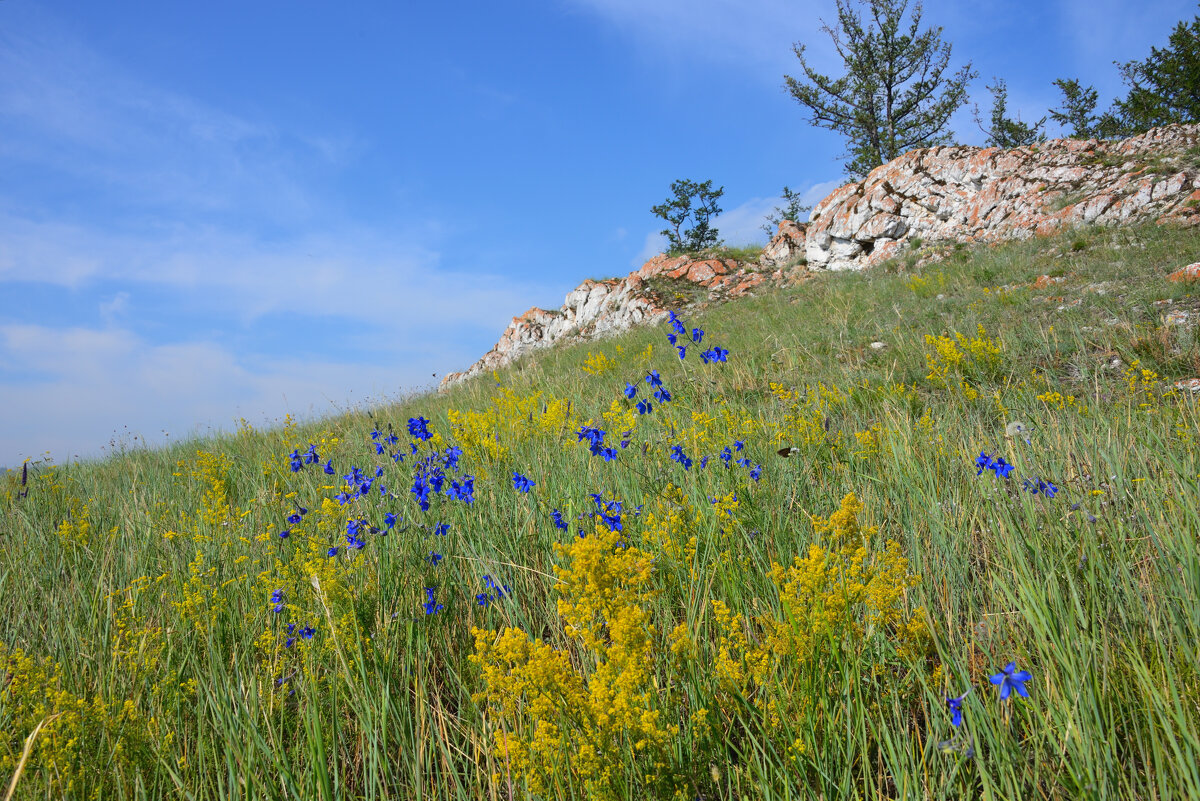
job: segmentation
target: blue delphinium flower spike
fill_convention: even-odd
[[[425,587],[425,591],[427,599],[423,606],[426,615],[430,615],[435,614],[443,610],[443,604],[437,603],[435,599],[435,588]]]
[[[1000,673],[990,676],[989,680],[993,684],[1000,686],[1000,700],[1007,700],[1014,689],[1022,697],[1030,697],[1023,684],[1033,678],[1028,671],[1017,671],[1015,661],[1007,664]]]
[[[967,692],[958,697],[946,697],[946,704],[952,715],[951,726],[958,727],[962,726],[963,717],[962,702],[971,690],[968,688]]]

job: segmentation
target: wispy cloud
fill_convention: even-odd
[[[247,360],[212,342],[198,341],[156,345],[127,331],[21,325],[0,326],[0,375],[25,374],[25,379],[0,381],[0,404],[9,423],[0,434],[0,465],[9,465],[49,452],[56,461],[97,456],[111,439],[135,435],[152,444],[232,427],[240,416],[257,423],[277,423],[287,412],[303,418],[333,413],[367,400],[382,401],[394,396],[404,387],[431,386],[432,359],[414,358],[401,365],[362,365],[280,358]]]
[[[334,165],[350,151],[346,136],[328,132],[291,134],[268,122],[249,119],[152,83],[130,73],[50,22],[36,19],[16,29],[0,31],[0,119],[7,133],[0,142],[0,160],[40,169],[57,178],[74,180],[84,199],[103,200],[97,207],[186,211],[219,215],[250,211],[271,220],[312,219],[319,201],[303,179],[319,165]],[[4,200],[28,208],[55,202],[26,184],[24,197],[14,198],[11,184],[4,193]]]
[[[814,36],[821,26],[818,16],[834,13],[834,2],[799,3],[782,0],[622,0],[567,0],[567,4],[590,11],[633,36],[643,48],[662,57],[676,58],[683,53],[690,59],[710,60],[738,67],[748,67],[773,82],[783,83],[777,70],[796,64],[790,47],[798,40],[811,41],[820,60],[828,47]]]
[[[0,401],[14,422],[0,437],[0,465],[50,449],[58,457],[93,454],[124,424],[148,437],[191,432],[196,424],[226,426],[234,418],[331,411],[349,397],[376,397],[431,383],[434,373],[464,368],[490,346],[514,312],[547,295],[547,287],[531,280],[507,278],[486,267],[452,269],[441,258],[450,230],[433,219],[412,219],[383,229],[348,221],[324,182],[328,175],[353,166],[362,145],[355,136],[337,131],[297,131],[226,110],[137,76],[33,13],[27,24],[0,32],[0,126],[0,168],[24,179],[0,184],[0,295],[13,300],[0,309]],[[84,320],[60,312],[67,304]]]

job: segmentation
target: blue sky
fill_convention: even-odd
[[[511,317],[534,305],[553,307],[584,278],[624,274],[661,248],[651,212],[676,178],[709,179],[726,189],[718,229],[731,244],[765,241],[758,227],[785,184],[817,200],[842,182],[840,137],[806,125],[803,109],[783,90],[783,74],[797,72],[791,44],[805,41],[814,64],[830,73],[839,70],[819,19],[835,20],[834,0],[515,0],[506,3],[314,2],[112,3],[6,0],[0,3],[0,408],[0,466],[48,454],[58,462],[101,455],[115,442],[154,443],[232,427],[241,416],[258,426],[292,414],[305,418],[392,398],[469,365],[492,345]],[[971,95],[986,111],[991,76],[1007,79],[1011,105],[1028,121],[1059,102],[1051,80],[1072,75],[1096,86],[1105,105],[1122,89],[1113,62],[1143,57],[1197,6],[1176,0],[1020,2],[928,0],[924,15],[954,46],[954,64],[970,59],[981,74]],[[954,121],[961,142],[982,140],[965,110]]]

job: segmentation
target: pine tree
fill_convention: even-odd
[[[1200,17],[1196,17],[1190,24],[1180,21],[1169,37],[1169,45],[1166,49],[1151,48],[1150,56],[1143,61],[1134,60],[1118,66],[1125,82],[1130,88],[1127,98],[1114,102],[1114,114],[1121,122],[1127,134],[1143,132],[1155,126],[1179,123],[1192,123],[1200,121]]]
[[[1083,87],[1077,79],[1058,79],[1053,82],[1064,95],[1063,104],[1060,108],[1050,110],[1049,115],[1052,120],[1068,129],[1070,138],[1085,139],[1097,136],[1099,119],[1094,114],[1098,98],[1098,92],[1091,86]]]
[[[1046,137],[1043,131],[1046,116],[1031,125],[1021,121],[1019,114],[1015,120],[1007,117],[1007,83],[1002,79],[994,78],[995,85],[986,87],[993,97],[993,105],[991,113],[990,128],[985,128],[980,117],[978,106],[975,107],[975,121],[982,131],[987,135],[986,146],[1010,149],[1045,141]]]
[[[967,101],[966,85],[977,76],[969,63],[954,74],[947,74],[952,46],[941,41],[941,27],[920,31],[922,7],[918,1],[906,26],[904,22],[909,0],[837,0],[838,30],[824,23],[822,30],[830,36],[848,72],[837,79],[816,72],[805,59],[805,45],[797,43],[794,48],[805,76],[801,79],[785,76],[786,85],[792,96],[810,111],[812,124],[839,132],[847,139],[846,171],[857,178],[912,148],[949,143],[953,135],[947,128],[951,115]],[[867,27],[850,2],[865,6],[869,16]]]

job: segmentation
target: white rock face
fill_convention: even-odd
[[[804,245],[809,269],[845,270],[865,268],[893,256],[907,240],[917,236],[926,242],[990,242],[1049,234],[1063,228],[1085,223],[1118,224],[1156,219],[1195,222],[1200,196],[1200,173],[1186,151],[1200,144],[1200,125],[1162,127],[1120,142],[1056,140],[1014,150],[986,149],[959,146],[914,150],[876,169],[864,180],[841,187],[815,206]]]

